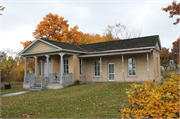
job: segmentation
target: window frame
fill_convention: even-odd
[[[136,58],[129,58],[127,59],[128,69],[128,77],[136,77],[137,76],[136,65]],[[130,60],[134,59],[135,63],[135,75],[133,75],[133,60],[132,63],[132,70],[131,68],[132,72],[132,75],[129,74],[129,69],[130,71],[129,66],[129,59],[132,59]]]
[[[64,72],[63,73],[68,74],[69,73],[69,59],[63,59],[63,68],[64,68]],[[67,69],[66,70],[65,69],[66,68],[65,65],[67,65]],[[65,62],[67,60],[68,62],[67,64],[64,63],[67,63]],[[65,71],[67,71],[65,72]]]
[[[94,77],[97,78],[97,77],[100,78],[100,69],[101,71],[100,66],[100,60],[95,60],[94,63],[94,69],[93,73],[94,71]],[[99,75],[95,75],[96,74],[95,71],[96,71],[95,68],[96,67],[95,63],[95,62],[99,63],[99,66],[96,66],[99,67]],[[98,70],[97,73],[98,74]]]
[[[113,62],[109,62],[111,63],[108,63],[108,81],[115,81],[115,63]],[[112,64],[114,65],[114,74],[113,72],[114,76],[114,79],[113,80],[109,80],[109,64]],[[112,74],[112,73],[111,72],[111,74]]]
[[[157,77],[159,77],[159,73],[158,68],[159,70],[158,65],[158,57],[156,57],[156,61],[157,73]]]
[[[84,76],[84,67],[83,58],[82,61],[82,69],[81,68],[81,59],[79,60],[80,66],[79,64],[80,68],[80,76]],[[82,75],[81,72],[81,70],[82,71]]]

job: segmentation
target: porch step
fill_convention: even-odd
[[[41,83],[37,83],[28,90],[38,91],[41,91]]]

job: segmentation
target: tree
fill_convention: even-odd
[[[166,8],[162,8],[163,11],[168,12],[169,12],[170,16],[168,17],[172,18],[174,18],[172,17],[176,15],[179,16],[180,14],[180,3],[176,3],[176,1],[174,1],[173,0],[172,5],[167,6]],[[177,17],[176,22],[172,23],[175,25],[179,23],[180,18],[178,18]]]
[[[5,7],[0,6],[0,11],[2,11],[6,8]],[[0,15],[2,15],[1,12]]]
[[[170,66],[170,61],[172,58],[172,57],[171,53],[170,53],[168,48],[163,47],[162,50],[162,52],[160,54],[160,60],[161,66],[163,66],[166,71],[167,69],[167,67]]]
[[[78,32],[78,27],[77,25],[69,30],[69,27],[68,20],[64,20],[64,18],[63,17],[59,17],[57,14],[53,15],[54,14],[50,13],[46,15],[47,16],[42,19],[44,20],[40,22],[37,26],[37,27],[33,33],[33,34],[35,37],[36,38],[41,38],[50,40],[54,40],[55,41],[68,43],[76,45],[79,44],[80,34],[79,30]]]
[[[108,27],[104,30],[103,34],[104,32],[104,36],[107,36],[109,40],[114,40],[125,39],[139,37],[141,34],[141,29],[139,30],[138,31],[137,27],[135,27],[130,30],[124,25],[123,25],[119,23],[118,24],[112,25],[110,26],[109,24]]]
[[[179,62],[180,57],[180,53],[179,50],[180,52],[179,46],[180,48],[179,44],[180,46],[180,37],[176,40],[178,41],[175,41],[171,44],[173,45],[172,52],[172,57],[176,67],[177,69],[177,65]]]

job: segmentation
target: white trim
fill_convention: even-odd
[[[106,52],[110,52],[119,51],[130,50],[143,49],[151,48],[155,48],[155,46],[151,46],[153,47],[145,47],[135,48],[123,49],[111,50],[100,51],[96,51],[96,54],[97,53]],[[87,52],[90,53],[95,53],[95,52]]]
[[[108,81],[115,81],[115,63],[111,62],[109,63],[108,64]],[[113,64],[114,66],[114,73],[110,73],[113,74],[114,74],[114,80],[109,80],[109,64]]]
[[[127,60],[128,66],[127,64],[128,68],[127,67],[128,70],[128,77],[137,77],[136,65],[136,58],[130,57],[132,58],[128,58]],[[133,66],[132,69],[132,75],[129,75],[129,64],[128,60],[130,59],[134,59],[135,61],[135,72],[136,74],[134,76],[133,73]],[[133,65],[133,60],[132,63]]]
[[[136,51],[126,52],[116,53],[112,53],[100,54],[86,55],[79,55],[78,57],[82,58],[83,57],[96,57],[103,56],[116,55],[129,54],[143,53],[147,53],[153,51],[151,50],[145,50],[143,51]]]
[[[154,49],[153,51],[158,54],[161,54],[158,52]]]
[[[100,72],[99,72],[99,76],[95,76],[95,63],[97,61],[97,62],[101,62],[99,60],[95,60],[93,65],[94,65],[94,71],[93,72],[94,72],[94,78],[100,78]],[[99,69],[100,69],[100,64],[99,64]],[[100,71],[100,70],[99,70]],[[98,72],[97,73],[98,73]]]

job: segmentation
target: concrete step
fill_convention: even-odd
[[[41,89],[37,88],[39,89],[31,88],[28,90],[35,91],[41,91]]]

